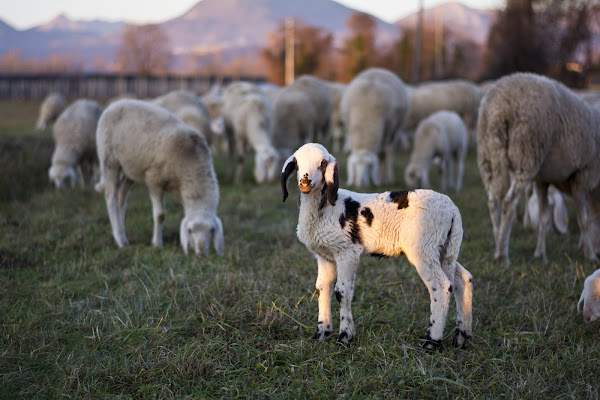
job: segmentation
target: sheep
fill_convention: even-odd
[[[347,184],[362,187],[369,186],[371,181],[378,187],[381,183],[393,183],[393,146],[395,135],[403,124],[409,109],[409,102],[405,87],[401,79],[391,72],[383,69],[371,68],[362,72],[353,79],[344,92],[341,102],[341,110],[344,124],[347,128],[349,144],[351,151],[348,161],[348,177]]]
[[[266,96],[252,84],[248,82],[238,82],[230,84],[225,90],[223,97],[223,116],[226,136],[229,144],[229,154],[231,159],[235,159],[236,168],[234,182],[241,183],[243,176],[245,155],[247,145],[251,146],[255,153],[254,175],[257,183],[272,182],[276,180],[279,163],[279,154],[271,143],[272,109]]]
[[[548,185],[553,184],[561,191],[572,196],[576,206],[577,220],[581,232],[580,245],[586,258],[599,261],[593,243],[595,229],[600,228],[600,213],[594,213],[595,206],[600,205],[600,196],[590,196],[592,217],[588,217],[588,197],[600,180],[600,159],[597,155],[600,148],[600,112],[589,106],[576,95],[560,83],[545,77],[529,73],[516,73],[502,78],[488,91],[479,109],[477,155],[479,168],[488,196],[488,203],[495,241],[495,258],[509,266],[508,247],[510,234],[520,196],[530,183],[534,182],[537,193],[540,218],[537,243],[534,256],[547,263],[545,237],[550,224],[550,214],[548,210]]]
[[[461,192],[464,166],[464,160],[467,150],[467,136],[466,129],[462,120],[458,114],[452,111],[441,110],[432,114],[420,123],[415,134],[415,142],[410,161],[405,170],[405,183],[411,188],[430,188],[429,177],[429,165],[435,157],[440,157],[441,179],[441,190],[446,192],[446,181],[448,180],[450,189]],[[453,163],[456,167],[456,181],[453,177]]]
[[[63,111],[56,121],[53,127],[53,135],[55,146],[52,156],[50,168],[48,172],[49,178],[59,189],[73,188],[78,182],[83,188],[84,184],[82,166],[91,171],[93,180],[97,167],[97,161],[95,135],[97,124],[103,109],[97,102],[85,99],[79,99],[74,102]]]
[[[53,123],[63,111],[66,107],[66,101],[64,96],[60,93],[56,92],[52,92],[46,96],[42,103],[40,107],[39,115],[36,124],[36,130],[45,130],[48,124]]]
[[[568,226],[568,212],[561,192],[553,185],[549,185],[548,192],[548,202],[549,210],[552,214],[552,220],[557,231],[562,234],[566,234]],[[539,218],[537,192],[533,189],[533,185],[529,185],[525,192],[526,193],[525,210],[523,214],[523,227],[531,227],[537,230]]]
[[[124,228],[127,194],[134,182],[146,182],[152,204],[154,225],[152,244],[157,247],[162,247],[162,226],[165,215],[163,195],[166,190],[183,204],[184,216],[180,226],[180,240],[184,253],[188,254],[188,246],[193,247],[197,256],[208,254],[211,239],[217,255],[224,254],[223,225],[216,212],[219,201],[219,188],[213,166],[211,154],[204,136],[197,130],[185,124],[164,108],[140,100],[124,99],[111,104],[101,116],[96,135],[101,174],[101,180],[96,186],[96,190],[104,193],[113,235],[117,245],[122,247],[128,244]]]
[[[288,157],[296,148],[305,143],[316,140],[321,141],[328,141],[329,124],[332,106],[331,94],[325,82],[317,78],[305,75],[298,78],[293,82],[280,90],[273,105],[274,113],[273,144],[284,158]]]
[[[202,102],[200,98],[191,92],[184,90],[174,90],[151,101],[152,103],[163,107],[172,113],[185,123],[198,130],[204,135],[209,146],[213,144],[213,132],[211,128],[211,119],[207,108]]]
[[[577,308],[579,312],[583,311],[584,321],[589,324],[593,323],[600,318],[600,268],[584,280],[584,288],[578,302]]]
[[[403,128],[404,131],[411,131],[415,129],[420,121],[424,119],[435,111],[444,110],[449,110],[454,111],[460,115],[467,129],[469,146],[476,146],[476,126],[478,109],[482,98],[484,94],[483,90],[472,82],[464,80],[451,80],[449,81],[436,81],[426,82],[416,87],[409,91],[410,97],[410,110]]]
[[[331,313],[331,294],[336,273],[335,295],[340,305],[340,328],[337,343],[347,346],[356,334],[351,309],[356,271],[362,253],[383,257],[395,257],[404,253],[415,268],[429,290],[431,305],[431,316],[423,347],[431,351],[441,343],[451,296],[453,292],[457,305],[457,327],[453,342],[456,347],[463,346],[472,333],[472,275],[457,261],[463,234],[461,216],[457,207],[447,196],[430,190],[403,191],[366,194],[339,189],[339,175],[336,159],[320,144],[310,143],[302,146],[284,162],[281,177],[283,201],[288,197],[287,180],[296,171],[299,190],[299,215],[297,229],[297,237],[317,259],[318,275],[316,282],[319,310],[317,328],[314,338],[321,341],[332,332]]]

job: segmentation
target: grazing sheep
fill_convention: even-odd
[[[58,117],[61,113],[66,107],[66,101],[64,96],[61,93],[53,92],[46,96],[42,103],[40,107],[39,115],[36,124],[36,129],[41,130],[45,130],[48,124],[53,123]]]
[[[573,198],[575,203],[578,223],[581,232],[580,245],[586,258],[599,261],[593,243],[593,224],[600,227],[600,219],[588,217],[588,195],[593,205],[599,202],[600,197],[589,196],[591,191],[600,183],[600,112],[589,106],[565,86],[548,78],[529,73],[517,73],[500,79],[487,93],[480,107],[478,125],[478,163],[484,185],[488,194],[488,202],[495,240],[495,258],[509,265],[508,248],[511,229],[515,218],[518,201],[525,188],[533,181],[537,193],[540,218],[535,256],[546,262],[545,237],[550,225],[550,214],[548,210],[548,185],[552,184]]]
[[[54,182],[55,186],[60,189],[72,188],[78,183],[83,187],[84,183],[82,166],[91,171],[93,180],[97,167],[96,143],[95,136],[97,124],[103,109],[97,102],[91,100],[79,99],[67,107],[57,119],[53,127],[53,135],[55,147],[52,157],[51,166],[48,173],[50,180]]]
[[[279,154],[271,144],[272,109],[266,96],[252,84],[247,82],[237,82],[231,84],[225,89],[223,97],[223,115],[225,131],[229,146],[229,154],[232,160],[235,158],[235,178],[235,183],[241,183],[243,176],[245,156],[247,152],[246,146],[250,145],[255,153],[254,177],[258,183],[275,181],[277,176],[279,164]]]
[[[299,148],[285,163],[282,170],[281,181],[284,202],[288,195],[286,183],[290,175],[297,171],[297,181],[300,192],[297,237],[317,257],[318,273],[316,284],[319,307],[319,314],[315,339],[322,340],[332,332],[331,315],[331,295],[336,274],[335,295],[340,305],[340,328],[337,343],[348,345],[356,333],[351,310],[356,272],[361,254],[369,254],[382,257],[395,257],[405,253],[410,263],[414,265],[429,291],[431,304],[430,324],[422,347],[430,350],[436,348],[442,340],[451,296],[453,292],[457,305],[457,328],[453,343],[461,347],[472,333],[472,276],[457,261],[463,234],[460,212],[454,203],[445,195],[429,190],[422,190],[365,194],[339,189],[339,177],[336,159],[320,144],[310,143]]]
[[[283,157],[289,156],[296,148],[305,143],[317,140],[322,141],[328,140],[329,124],[332,106],[331,94],[325,82],[312,76],[301,76],[293,82],[280,90],[273,105],[274,111],[273,144]]]
[[[600,268],[584,280],[584,288],[578,302],[577,308],[579,312],[583,311],[584,321],[589,324],[594,322],[600,318]]]
[[[405,183],[411,188],[430,188],[429,177],[429,167],[435,157],[440,157],[441,181],[441,190],[446,192],[446,182],[447,180],[451,189],[461,192],[464,166],[464,160],[467,150],[467,134],[463,121],[457,113],[443,110],[434,113],[419,123],[415,136],[414,146],[410,161],[405,170]],[[453,163],[456,168],[456,181],[453,176]]]
[[[414,130],[421,121],[436,111],[443,110],[449,110],[454,111],[460,115],[467,129],[469,145],[474,146],[476,143],[476,126],[478,110],[484,91],[475,84],[469,81],[463,80],[452,80],[448,81],[436,81],[426,82],[414,88],[409,92],[410,96],[410,110],[403,130],[410,131]]]
[[[191,92],[183,90],[176,90],[168,93],[153,100],[152,103],[165,108],[176,116],[185,123],[199,131],[204,135],[209,146],[213,144],[213,132],[211,128],[211,119],[207,108],[202,102],[200,98]]]
[[[548,210],[552,215],[552,220],[557,231],[562,234],[566,234],[568,226],[568,212],[561,192],[553,185],[549,185],[548,192]],[[531,185],[525,190],[526,195],[525,210],[523,217],[523,224],[525,228],[530,226],[534,229],[538,228],[539,215],[538,208],[538,201],[537,194],[532,185]]]
[[[382,182],[388,184],[393,183],[393,145],[396,134],[403,124],[409,108],[409,102],[405,86],[400,78],[391,72],[383,69],[371,68],[362,72],[353,79],[344,92],[341,102],[341,110],[348,137],[351,153],[348,159],[348,177],[347,184],[362,187],[369,187],[371,180],[377,187]]]
[[[165,215],[163,195],[166,190],[183,204],[184,216],[180,228],[180,238],[184,253],[188,253],[188,245],[194,248],[196,255],[208,254],[211,238],[217,254],[224,254],[223,225],[216,213],[219,200],[219,187],[213,167],[212,157],[204,136],[163,108],[143,101],[124,99],[111,104],[101,116],[97,131],[97,147],[101,173],[101,179],[95,190],[104,192],[113,235],[118,246],[122,247],[128,244],[124,228],[127,194],[133,182],[146,182],[153,207],[154,228],[152,245],[162,247],[162,226]]]

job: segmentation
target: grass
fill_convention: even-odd
[[[119,250],[113,243],[103,197],[89,188],[60,193],[49,186],[46,174],[53,148],[49,133],[32,133],[36,115],[31,104],[1,103],[0,140],[1,152],[0,209],[0,399],[27,398],[341,398],[599,398],[600,334],[598,326],[586,326],[575,308],[585,277],[598,267],[577,253],[578,231],[572,214],[567,236],[548,235],[548,266],[532,260],[536,234],[516,225],[510,243],[511,268],[499,267],[493,262],[491,224],[474,154],[468,156],[464,193],[450,195],[461,210],[465,232],[460,261],[474,276],[474,338],[466,350],[454,350],[450,344],[455,312],[451,311],[442,350],[429,355],[418,348],[428,323],[429,301],[425,287],[405,258],[389,259],[363,258],[359,269],[353,308],[358,334],[350,348],[335,346],[335,336],[321,345],[311,340],[317,317],[315,260],[295,236],[297,214],[294,188],[288,202],[282,203],[279,185],[254,185],[249,167],[246,183],[236,186],[226,181],[227,158],[217,154],[214,163],[222,186],[219,213],[225,228],[226,251],[224,256],[185,257],[178,243],[178,226],[183,214],[180,205],[168,196],[163,249],[150,247],[152,232],[151,205],[144,186],[135,185],[129,198],[126,225],[130,246]],[[397,161],[398,179],[408,158],[402,154]],[[341,173],[345,177],[345,163],[340,161]],[[339,326],[335,301],[334,323]]]

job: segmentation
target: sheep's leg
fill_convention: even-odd
[[[149,186],[149,191],[151,202],[152,202],[154,226],[153,233],[152,245],[158,247],[162,247],[163,243],[162,238],[162,226],[164,221],[165,215],[165,211],[163,191],[159,188]]]
[[[450,280],[446,275],[443,270],[439,260],[427,260],[418,255],[409,261],[415,266],[418,273],[428,289],[430,297],[430,320],[429,324],[422,347],[428,351],[435,350],[441,343],[443,337],[443,333],[449,308],[450,298],[453,291],[453,286]]]
[[[456,191],[456,183],[454,179],[454,168],[453,161],[451,157],[451,155],[449,155],[447,159],[447,165],[446,176],[448,183],[448,189],[454,191]]]
[[[237,184],[241,184],[243,180],[244,172],[245,157],[246,149],[245,143],[238,142],[236,148],[237,152],[236,159],[236,166],[235,177],[234,182]]]
[[[455,297],[457,314],[456,319],[456,332],[453,341],[453,345],[456,347],[461,347],[466,343],[467,339],[471,337],[472,333],[472,276],[469,271],[464,268],[461,264],[456,261],[455,262],[456,267],[454,281],[454,288],[453,292]]]
[[[594,249],[594,248],[590,234],[590,219],[588,213],[587,206],[586,193],[577,192],[573,191],[573,198],[575,202],[577,219],[580,230],[580,248],[583,252],[586,258],[595,262],[599,261]]]
[[[76,170],[78,177],[80,188],[83,189],[85,188],[85,183],[83,171],[81,165],[82,164],[80,164],[76,166]]]
[[[441,191],[443,192],[447,192],[449,186],[448,183],[448,158],[444,156],[441,160],[440,165],[440,175]]]
[[[353,298],[356,273],[359,259],[359,255],[351,255],[340,259],[336,259],[336,263],[338,267],[337,275],[337,279],[335,287],[335,296],[340,305],[340,325],[339,336],[336,343],[346,346],[349,345],[355,334],[355,328],[351,308],[351,303]]]
[[[512,227],[515,217],[519,199],[528,182],[516,179],[515,178],[512,182],[510,187],[502,202],[501,219],[496,244],[495,259],[503,262],[506,266],[510,265],[508,254],[509,241]]]
[[[316,290],[318,298],[319,312],[316,332],[312,338],[321,341],[331,334],[332,330],[331,313],[331,297],[336,269],[335,263],[329,261],[319,256],[317,257],[318,269],[318,275],[316,283]]]
[[[130,179],[125,176],[123,176],[119,186],[118,194],[117,195],[119,215],[119,222],[121,231],[125,232],[125,220],[127,197],[130,189],[134,182]]]
[[[537,194],[538,210],[538,234],[537,243],[534,255],[535,258],[541,258],[544,263],[548,262],[546,254],[546,250],[545,241],[547,233],[551,227],[552,222],[551,219],[552,218],[548,200],[548,185],[540,182],[535,182],[535,189]]]
[[[104,187],[105,198],[113,235],[114,238],[118,247],[122,247],[128,244],[124,230],[120,222],[120,213],[118,199],[119,169],[105,166],[104,171],[105,189]]]
[[[348,156],[347,167],[348,171],[347,186],[351,186],[354,185],[355,181],[355,171],[356,165],[355,158],[352,157],[352,154],[349,158]]]
[[[493,232],[495,244],[497,244],[498,238],[498,234],[500,223],[500,218],[501,210],[499,202],[497,198],[488,190],[488,206],[490,214],[490,218],[492,223]]]
[[[462,184],[464,172],[464,154],[461,154],[457,157],[456,162],[457,166],[456,181],[456,192],[461,192],[462,188]]]

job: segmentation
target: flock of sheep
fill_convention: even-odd
[[[197,255],[208,254],[211,243],[218,255],[224,252],[223,224],[217,214],[219,187],[211,158],[214,152],[227,151],[230,158],[229,180],[242,182],[245,156],[254,153],[254,177],[257,183],[272,183],[279,176],[285,202],[288,178],[294,175],[300,192],[297,236],[318,259],[317,287],[319,314],[315,339],[322,340],[332,332],[330,303],[333,292],[340,305],[339,344],[348,345],[355,334],[351,308],[357,264],[362,254],[392,257],[405,254],[429,290],[432,312],[423,347],[431,351],[440,344],[452,294],[458,304],[454,345],[460,348],[472,334],[472,276],[457,260],[463,235],[460,212],[448,196],[431,190],[429,171],[436,163],[440,170],[440,191],[461,191],[465,158],[468,148],[475,148],[482,179],[487,193],[495,243],[495,259],[508,265],[508,243],[520,196],[527,195],[525,222],[539,231],[535,256],[546,262],[545,238],[553,219],[558,231],[565,232],[567,215],[562,193],[573,197],[581,235],[578,245],[588,259],[597,261],[600,248],[600,101],[596,95],[576,93],[550,78],[524,73],[509,75],[484,88],[465,80],[441,81],[409,86],[390,71],[373,67],[360,73],[348,84],[335,83],[304,75],[285,87],[237,81],[224,88],[216,87],[202,97],[181,89],[151,100],[117,99],[104,108],[95,101],[80,99],[67,106],[64,96],[53,92],[42,104],[37,126],[40,130],[52,123],[55,147],[48,176],[59,189],[84,183],[84,169],[104,194],[114,239],[119,247],[127,245],[124,223],[128,191],[134,182],[145,182],[152,202],[154,226],[152,245],[162,247],[162,224],[164,220],[164,191],[172,194],[184,207],[179,240],[186,254],[191,246]],[[366,194],[340,189],[337,161],[322,144],[331,143],[335,152],[348,152],[347,185],[362,188],[395,182],[393,158],[396,151],[412,151],[404,173],[406,191]],[[600,269],[586,279],[578,306],[588,324],[600,318]]]

